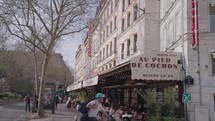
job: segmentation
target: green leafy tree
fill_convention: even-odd
[[[146,102],[145,106],[147,109],[147,114],[151,119],[151,117],[155,117],[155,116],[159,115],[160,111],[160,106],[156,98],[156,93],[154,92],[148,92],[146,96],[148,97],[145,98]]]
[[[174,109],[176,108],[176,104],[174,94],[174,88],[172,87],[167,87],[166,89],[165,87],[164,94],[164,101],[161,105],[161,116],[167,117],[168,116],[174,116]]]

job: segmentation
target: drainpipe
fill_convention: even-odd
[[[184,35],[185,37],[184,30],[184,0],[180,0],[182,1],[182,12],[181,10],[182,14],[181,20],[182,24],[182,62],[183,60],[182,67],[183,75],[183,79],[186,77],[186,69],[184,69],[184,68],[186,64],[185,58],[184,43]],[[184,103],[184,114],[186,121],[188,120],[187,113],[187,105],[188,104]],[[186,86],[183,80],[183,94],[184,93],[186,93],[187,89],[186,91]]]
[[[199,82],[199,91],[200,97],[199,95],[200,101],[200,106],[204,105],[202,103],[202,91],[201,76],[201,70],[200,55],[200,51],[199,36],[199,30],[198,32],[199,28],[198,25],[199,27],[198,18],[198,0],[195,0],[196,5],[195,6],[195,19],[196,19],[195,23],[196,31],[196,36],[195,34],[196,38],[197,48],[197,53],[198,67],[198,71],[197,71]]]

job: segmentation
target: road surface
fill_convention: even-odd
[[[26,121],[30,120],[27,118],[32,114],[29,112],[26,113],[25,110],[25,104],[24,102],[20,102],[18,103],[10,104],[8,105],[0,106],[0,120],[3,121]]]

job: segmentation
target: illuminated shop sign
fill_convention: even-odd
[[[133,58],[131,60],[131,71],[132,75],[131,78],[133,79],[152,80],[181,80],[182,74],[181,69],[181,65],[177,63],[180,59],[181,61],[181,53],[173,52],[149,52]]]
[[[79,89],[82,87],[82,83],[77,83],[72,85],[71,85],[67,87],[67,92]]]
[[[83,82],[83,87],[93,86],[98,84],[98,76],[95,76],[95,77],[88,79],[84,81]]]

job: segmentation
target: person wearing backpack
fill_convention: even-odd
[[[99,111],[103,111],[101,112],[107,117],[108,115],[106,111],[103,107],[101,103],[104,102],[105,95],[102,93],[97,93],[96,95],[96,99],[89,102],[86,106],[88,109],[89,107],[89,110],[87,114],[88,114],[88,120],[85,121],[98,121],[97,118],[96,118]]]
[[[81,102],[83,103],[78,103],[77,108],[76,106],[77,110],[81,113],[81,116],[80,121],[89,121],[88,118],[88,114],[89,108],[88,108],[85,106],[89,103],[87,102]]]

